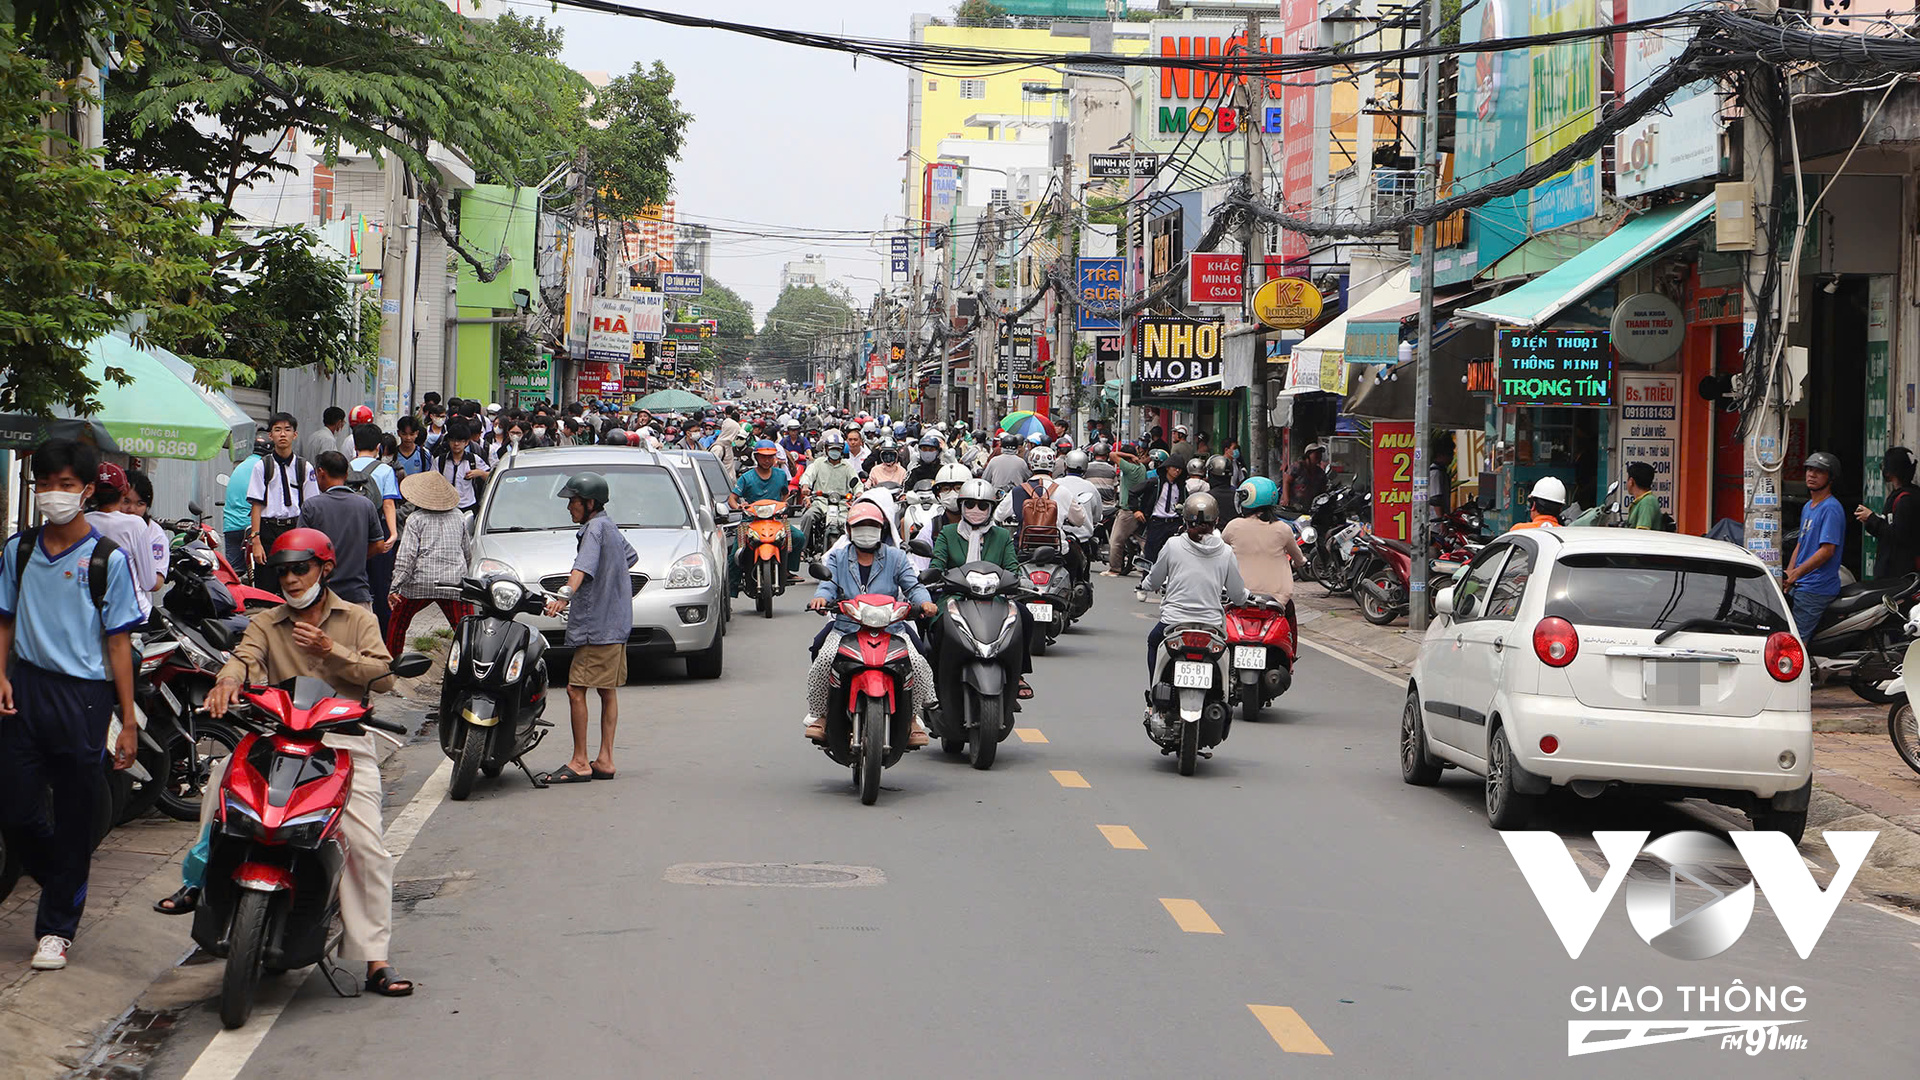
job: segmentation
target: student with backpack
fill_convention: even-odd
[[[0,554],[0,656],[7,666],[0,676],[0,818],[26,870],[42,887],[34,931],[38,943],[30,965],[37,970],[63,969],[84,910],[94,836],[105,826],[93,818],[108,753],[115,769],[125,769],[135,761],[138,727],[128,722],[111,748],[106,738],[116,705],[126,718],[135,716],[131,633],[142,621],[129,556],[95,531],[81,512],[98,477],[99,461],[93,448],[71,440],[50,440],[32,453],[34,500],[44,524],[15,535]]]
[[[474,429],[464,420],[449,421],[445,436],[434,448],[434,471],[438,472],[454,487],[460,498],[459,509],[464,512],[474,508],[478,499],[475,482],[485,480],[489,471],[488,466],[471,445]]]
[[[326,584],[340,599],[372,609],[372,599],[368,575],[368,560],[378,551],[383,551],[384,529],[373,501],[348,486],[349,466],[345,456],[336,451],[328,451],[314,464],[320,487],[319,494],[308,500],[302,510],[301,525],[325,533],[335,549],[334,568]]]
[[[383,528],[382,538],[375,543],[368,561],[368,579],[373,609],[380,623],[383,637],[390,618],[388,599],[394,566],[394,551],[400,532],[402,504],[398,478],[393,468],[379,458],[384,433],[371,423],[356,427],[353,434],[357,455],[349,464],[347,487],[374,505]]]
[[[279,412],[269,419],[268,433],[273,448],[255,469],[248,485],[248,500],[252,504],[250,536],[255,567],[255,586],[277,591],[278,583],[265,568],[266,555],[273,542],[287,531],[299,525],[305,500],[319,494],[312,465],[295,454],[294,447],[298,432],[298,422],[290,413]]]

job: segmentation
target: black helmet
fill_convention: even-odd
[[[1818,469],[1827,473],[1830,482],[1837,481],[1842,477],[1840,460],[1834,455],[1825,451],[1817,451],[1808,455],[1803,464],[1804,468]]]
[[[1217,526],[1221,516],[1219,504],[1213,496],[1205,492],[1199,492],[1189,496],[1181,505],[1181,516],[1183,523],[1190,527],[1202,524],[1210,526]]]
[[[1003,449],[1012,449],[1017,450],[1020,446],[1022,441],[1019,435],[1012,432],[1003,432],[1000,438],[1000,444]]]
[[[616,425],[611,425],[604,432],[601,440],[604,445],[615,446],[629,446],[625,431]]]
[[[596,506],[603,507],[608,503],[610,491],[608,483],[602,475],[590,472],[582,472],[570,476],[557,493],[558,497],[566,499],[579,498],[593,502]]]
[[[1911,483],[1916,471],[1916,461],[1912,452],[1904,447],[1896,446],[1888,449],[1884,454],[1882,469],[1883,473],[1895,476],[1905,483]]]

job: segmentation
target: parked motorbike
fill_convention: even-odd
[[[1224,628],[1188,622],[1167,627],[1159,650],[1145,724],[1148,734],[1164,754],[1177,754],[1178,770],[1182,776],[1193,775],[1198,757],[1211,757],[1209,750],[1226,739],[1232,721],[1227,708],[1228,697],[1227,636]]]
[[[1309,525],[1303,532],[1302,543],[1308,558],[1307,572],[1326,589],[1329,595],[1350,590],[1352,586],[1352,559],[1355,542],[1365,527],[1365,514],[1371,503],[1371,494],[1365,487],[1342,487],[1328,490],[1315,498],[1310,506]]]
[[[378,768],[321,742],[326,734],[359,735],[369,728],[405,735],[405,726],[372,717],[365,702],[335,696],[326,681],[302,676],[274,686],[245,686],[242,701],[227,714],[252,729],[239,745],[218,792],[202,896],[194,915],[193,937],[202,948],[226,961],[220,998],[220,1017],[227,1028],[241,1027],[250,1016],[262,971],[281,972],[326,961],[346,853],[338,832],[355,768]],[[391,664],[393,674],[413,678],[432,666],[428,656],[407,654]]]
[[[1907,645],[1899,675],[1881,685],[1880,689],[1895,702],[1890,708],[1888,718],[1889,738],[1900,757],[1915,773],[1920,773],[1920,720],[1916,720],[1915,696],[1909,688],[1909,675],[1920,685],[1920,605],[1915,605],[1909,613],[1905,626],[1906,632],[1914,637]]]
[[[742,587],[756,602],[756,609],[766,618],[772,618],[774,598],[784,593],[787,579],[785,568],[791,535],[785,520],[786,503],[776,499],[756,500],[748,505],[738,554]]]
[[[1043,655],[1070,625],[1075,616],[1074,583],[1058,548],[1044,544],[1035,549],[1022,562],[1016,598],[1025,604],[1035,624],[1036,638],[1031,644],[1034,655]]]
[[[974,769],[988,770],[996,759],[997,747],[1012,731],[1017,704],[1022,623],[1014,606],[1017,579],[1002,566],[978,560],[947,571],[942,579],[927,584],[937,595],[946,597],[935,631],[939,636],[935,657],[941,707],[929,714],[930,727],[946,753],[956,756],[965,750]]]
[[[905,635],[892,633],[889,627],[907,617],[911,605],[884,594],[865,594],[840,602],[838,610],[859,625],[858,632],[842,636],[831,670],[823,751],[837,763],[851,768],[863,805],[876,803],[883,769],[896,763],[906,751],[913,719],[907,689],[912,670],[908,652],[913,646]],[[826,566],[815,561],[809,568],[816,581],[830,579]]]
[[[1296,628],[1284,605],[1270,595],[1249,594],[1248,603],[1226,608],[1226,632],[1234,680],[1229,689],[1229,703],[1240,719],[1251,721],[1269,703],[1290,688],[1297,655]]]
[[[1912,574],[1885,584],[1846,584],[1825,611],[1811,639],[1804,642],[1817,684],[1842,677],[1859,697],[1876,705],[1894,705],[1899,700],[1880,685],[1892,679],[1908,645],[1903,612],[1920,599],[1920,574]]]
[[[540,743],[550,726],[543,718],[549,681],[545,638],[514,616],[544,612],[547,595],[501,573],[481,579],[467,578],[461,582],[461,599],[474,605],[474,612],[456,627],[441,688],[439,736],[442,751],[452,763],[448,795],[457,802],[469,798],[478,773],[496,779],[509,763],[520,766],[537,787],[545,787],[524,763],[524,756]]]

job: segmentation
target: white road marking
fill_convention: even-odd
[[[239,1075],[284,1010],[316,968],[308,967],[261,987],[252,1017],[247,1025],[237,1030],[220,1029],[194,1062],[183,1080],[232,1080]],[[405,854],[429,818],[446,798],[452,761],[444,759],[408,804],[383,832],[386,843],[396,862]],[[358,980],[360,972],[350,972]]]
[[[1404,688],[1406,684],[1406,677],[1389,673],[1364,661],[1351,657],[1327,647],[1301,637],[1299,643],[1351,666],[1380,678],[1397,687]]]

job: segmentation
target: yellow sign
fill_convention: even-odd
[[[1299,329],[1310,325],[1319,318],[1323,309],[1323,299],[1318,289],[1305,279],[1287,277],[1269,280],[1256,291],[1253,305],[1255,317],[1265,326],[1277,329]]]

